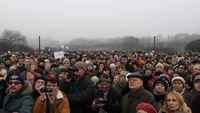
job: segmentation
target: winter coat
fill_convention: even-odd
[[[62,90],[66,92],[65,93],[68,97],[70,105],[71,113],[87,113],[90,108],[90,106],[92,102],[92,96],[94,92],[94,84],[88,76],[85,76],[79,80],[73,81],[69,83],[64,83],[64,82],[60,84],[62,89],[64,89]]]
[[[191,106],[192,113],[200,113],[200,108],[199,110],[200,104],[200,92],[197,96],[196,95],[192,101]]]
[[[184,96],[185,100],[187,104],[187,105],[191,107],[192,99],[193,101],[194,97],[198,95],[200,93],[195,90],[192,90],[187,92],[186,93]]]
[[[65,97],[61,91],[59,91],[56,98],[55,103],[54,105],[53,103],[52,109],[56,110],[55,111],[54,113],[70,113],[69,101],[68,101],[67,97]],[[33,112],[31,113],[46,113],[47,103],[46,103],[47,101],[42,99],[41,95],[36,101],[33,108]]]
[[[144,102],[150,103],[151,104],[155,106],[155,100],[152,94],[148,91],[143,88],[140,89],[136,92],[129,91],[129,93],[125,95],[122,99],[122,113],[136,113],[136,107],[139,103]]]
[[[7,85],[6,87],[6,81],[2,80],[0,80],[0,110],[2,108],[3,104],[3,100],[6,94],[5,93],[6,89]]]
[[[120,94],[121,95],[123,96],[127,94],[130,90],[127,82],[125,83],[121,83],[117,84],[114,86],[113,86]]]
[[[98,90],[95,90],[94,96],[93,99],[94,97],[93,101],[94,103],[94,99],[95,100],[99,98],[104,98],[105,100],[105,104],[104,102],[105,106],[104,104],[103,109],[104,110],[108,113],[120,113],[120,99],[121,101],[120,97],[120,93],[114,88],[111,88],[107,93],[105,97],[105,94]],[[92,113],[99,113],[99,109],[95,110],[94,109]]]
[[[200,92],[198,92],[194,90],[192,90],[192,91],[187,93],[185,96],[185,98],[186,102],[191,109],[192,111],[192,113],[200,113],[200,108],[199,110],[200,102]]]
[[[165,94],[163,95],[159,95],[153,94],[155,99],[156,107],[157,110],[159,110],[161,106],[162,106],[166,95]]]
[[[12,94],[14,93],[9,93],[5,96],[3,104],[3,110],[6,112],[10,113],[14,112],[23,113],[31,113],[33,104],[33,100],[31,96],[32,89],[28,83],[25,83],[24,87],[23,87],[22,91],[21,91],[18,93]]]

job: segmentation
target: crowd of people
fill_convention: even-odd
[[[150,52],[144,52],[140,51],[136,52],[108,51],[66,51],[64,57],[59,59],[55,58],[52,53],[24,53],[10,52],[1,55],[0,60],[0,113],[200,113],[200,55],[191,53],[171,54],[158,53],[154,51]]]

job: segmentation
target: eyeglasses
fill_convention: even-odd
[[[18,81],[13,82],[15,81],[11,81],[7,83],[10,85],[13,85],[11,84],[18,85],[22,83]]]

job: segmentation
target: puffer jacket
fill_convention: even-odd
[[[27,83],[26,82],[22,90],[23,91],[21,91],[18,93],[9,93],[5,96],[3,104],[3,111],[6,112],[10,113],[14,112],[23,113],[31,113],[33,104],[33,100],[31,96],[32,89],[30,85]]]

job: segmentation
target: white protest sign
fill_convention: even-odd
[[[66,54],[62,51],[56,51],[58,52],[54,52],[54,55],[55,59],[60,59],[64,58],[64,54]]]

